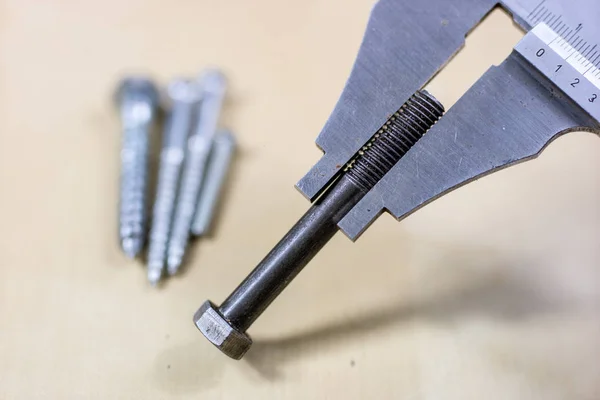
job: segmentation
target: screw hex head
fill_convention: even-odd
[[[225,354],[230,357],[237,360],[241,359],[251,346],[252,342],[251,338],[244,332],[240,332],[231,325],[221,314],[216,306],[211,301],[206,301],[198,310],[194,316],[194,323],[204,336],[214,345]]]
[[[120,81],[115,94],[115,100],[117,104],[121,104],[124,101],[131,98],[136,98],[145,99],[149,102],[151,107],[154,108],[158,107],[159,103],[159,92],[153,81],[148,78],[142,77],[126,77]]]

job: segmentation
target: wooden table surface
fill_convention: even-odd
[[[0,399],[440,399],[600,399],[600,140],[590,133],[573,133],[554,142],[537,160],[508,169],[458,190],[398,223],[386,214],[355,244],[338,234],[250,330],[256,344],[244,361],[238,362],[225,358],[206,341],[193,325],[192,314],[206,298],[220,302],[309,206],[293,185],[321,155],[313,143],[334,105],[352,65],[373,0],[142,1],[0,0]],[[118,249],[116,233],[119,144],[119,121],[110,97],[121,74],[146,71],[163,84],[175,76],[193,76],[210,64],[222,67],[231,81],[223,123],[236,132],[240,147],[213,237],[194,244],[188,270],[158,290],[148,286],[141,262],[127,260]],[[429,88],[449,107],[489,65],[500,62],[522,35],[499,10],[468,38],[467,47]]]

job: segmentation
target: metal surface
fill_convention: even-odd
[[[158,107],[158,93],[155,85],[150,79],[131,77],[121,81],[115,96],[121,115],[122,127],[122,137],[119,211],[119,238],[121,246],[125,254],[132,258],[138,255],[145,243],[147,224],[147,187],[148,181],[147,174],[149,154],[149,138]]]
[[[219,311],[215,305],[207,300],[198,310],[195,314],[193,319],[196,326],[209,341],[225,354],[234,359],[239,360],[248,351],[252,344],[251,338],[245,333],[233,328],[223,315]]]
[[[563,133],[578,129],[598,131],[598,123],[567,96],[558,96],[549,78],[540,76],[530,64],[520,62],[514,53],[501,66],[492,68],[469,90],[432,131],[409,152],[338,225],[349,238],[356,239],[385,209],[400,219],[440,196],[475,179],[518,162],[533,158],[553,139]],[[399,102],[430,79],[463,44],[465,35],[496,5],[495,1],[477,0],[430,0],[418,2],[407,0],[380,0],[374,7],[360,51],[348,82],[335,109],[316,142],[326,154],[296,186],[307,197],[312,200],[337,173],[335,166],[345,163],[366,139],[368,129],[384,120],[394,103]],[[579,46],[585,45],[584,51],[589,52],[600,35],[593,16],[600,15],[600,4],[590,0],[569,1],[507,0],[503,4],[522,28],[528,29],[542,20],[564,32]]]
[[[236,142],[234,136],[228,130],[221,130],[215,137],[208,163],[205,177],[198,200],[195,214],[191,229],[192,234],[196,236],[202,236],[207,233],[213,220],[217,205],[219,201],[221,191],[229,169],[235,149]]]
[[[443,106],[424,90],[416,94],[373,133],[370,140],[352,162],[346,166],[344,175],[330,187],[223,303],[218,309],[204,305],[195,315],[196,325],[209,340],[227,354],[235,358],[228,349],[219,345],[212,336],[215,330],[237,334],[237,339],[231,338],[234,343],[240,340],[245,343],[245,332],[271,303],[334,235],[338,231],[337,223],[370,189],[423,135],[443,114]],[[213,328],[202,330],[207,327],[197,321],[208,321]],[[223,335],[219,333],[217,342],[223,341]],[[215,318],[220,322],[215,323]],[[244,333],[240,338],[239,333]]]
[[[597,121],[600,121],[600,69],[593,63],[593,59],[600,61],[600,52],[595,50],[599,45],[586,45],[582,42],[575,47],[544,23],[540,23],[515,47],[515,51],[524,58],[547,78],[559,89],[566,94],[584,110]]]
[[[372,133],[384,123],[391,112],[397,109],[414,93],[426,84],[464,44],[465,36],[496,4],[497,0],[425,0],[421,1],[407,0],[379,0],[373,8],[364,38],[349,78],[333,112],[316,140],[317,145],[326,153],[319,161],[297,184],[297,188],[310,200],[314,200],[339,172],[338,165],[344,165],[366,142]]]
[[[341,230],[352,239],[356,239],[384,209],[400,219],[444,194],[482,176],[533,157],[540,153],[549,142],[562,133],[577,130],[599,128],[598,123],[568,99],[560,94],[552,95],[549,88],[540,84],[539,78],[520,58],[513,55],[500,66],[490,69],[446,114],[424,139],[418,142],[411,150],[339,223]]]
[[[315,203],[247,277],[222,304],[219,310],[234,327],[241,331],[245,331],[260,315],[334,235],[338,230],[337,221],[366,193],[346,175],[326,194],[322,200]]]
[[[155,286],[161,279],[165,263],[166,253],[182,164],[184,159],[187,139],[193,122],[194,110],[200,98],[200,91],[196,82],[179,79],[171,83],[167,91],[172,103],[171,110],[164,133],[160,159],[157,190],[153,210],[153,215],[148,256],[148,280]]]
[[[198,116],[198,121],[194,132],[188,141],[187,152],[184,169],[178,195],[172,231],[169,241],[167,259],[168,274],[173,275],[178,271],[182,263],[189,240],[191,227],[198,200],[198,196],[201,188],[210,151],[216,131],[226,87],[225,78],[219,70],[209,70],[202,74],[199,84],[202,90],[202,101]]]

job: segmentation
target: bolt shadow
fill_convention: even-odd
[[[245,357],[245,361],[265,379],[272,380],[282,378],[281,368],[286,362],[317,353],[327,352],[343,346],[350,342],[364,339],[366,333],[378,331],[388,330],[399,324],[404,324],[415,318],[425,319],[442,324],[452,324],[471,317],[481,316],[492,319],[509,320],[523,320],[546,312],[556,312],[563,307],[545,293],[536,289],[534,284],[510,274],[497,273],[506,269],[506,265],[499,265],[484,273],[473,282],[441,296],[436,296],[423,301],[405,301],[389,304],[358,316],[326,326],[321,326],[305,332],[282,338],[272,339],[258,339]]]

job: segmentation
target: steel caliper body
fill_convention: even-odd
[[[374,7],[354,66],[336,107],[316,140],[325,155],[296,185],[314,205],[219,308],[207,301],[194,316],[195,324],[214,345],[232,358],[241,358],[253,342],[245,331],[339,228],[353,241],[383,212],[387,211],[400,220],[423,206],[456,188],[495,171],[535,157],[556,137],[572,131],[600,132],[600,29],[595,21],[600,15],[600,3],[594,0],[461,0],[379,0]],[[490,68],[443,117],[443,107],[427,92],[420,90],[463,46],[467,34],[498,4],[506,9],[521,28],[528,32],[504,62]]]

